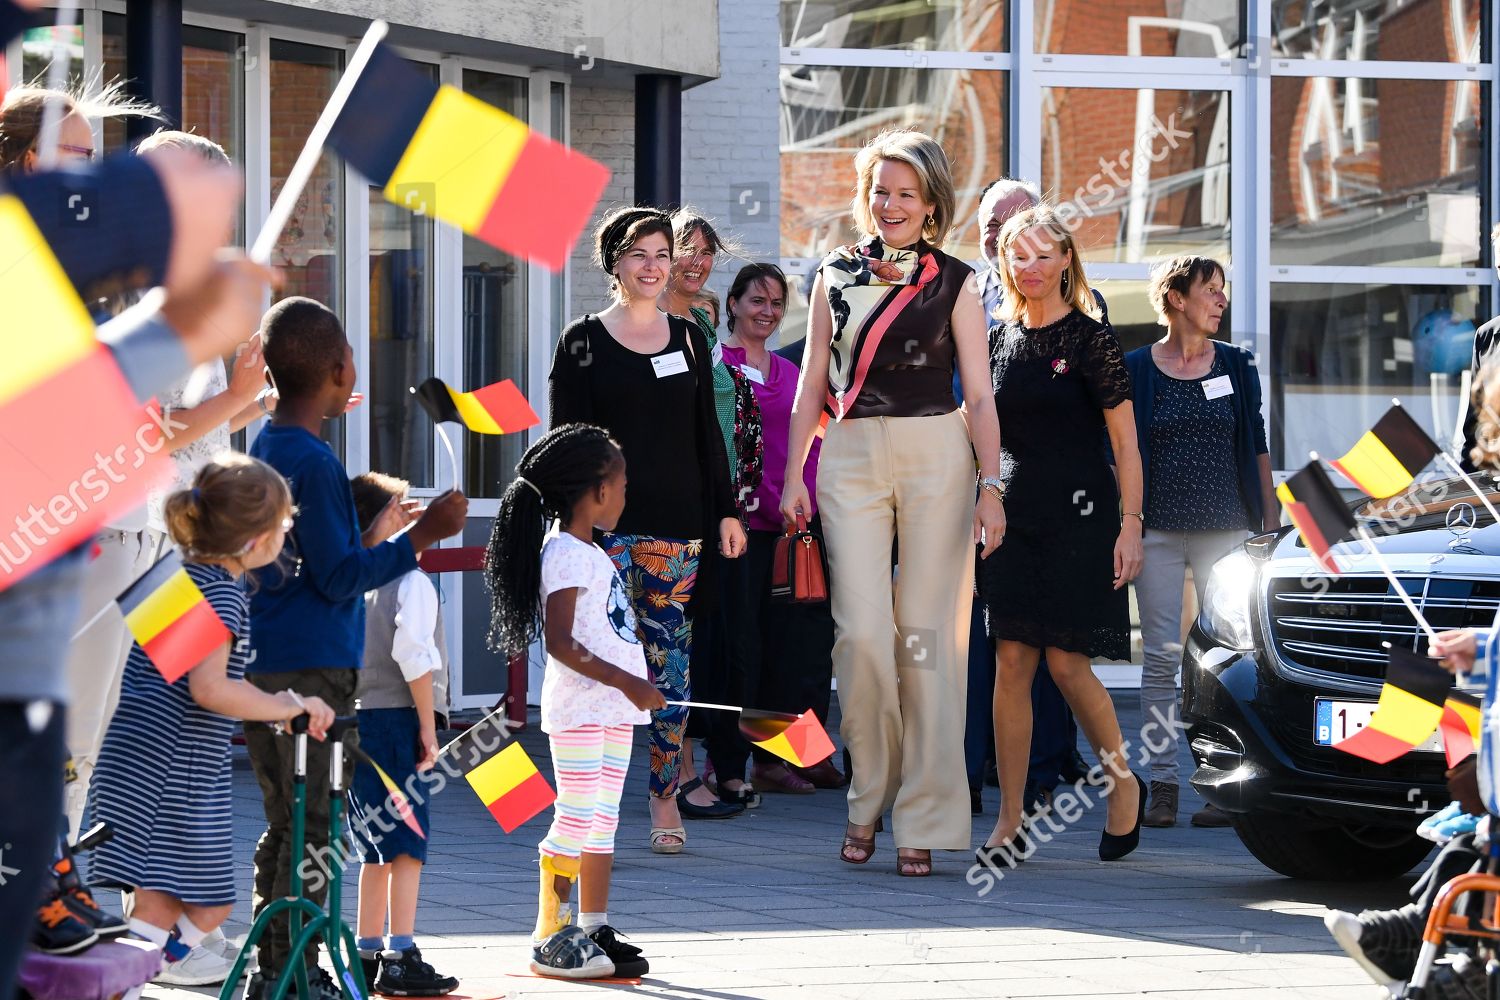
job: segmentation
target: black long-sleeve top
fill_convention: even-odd
[[[668,345],[651,355],[635,352],[617,342],[596,315],[588,314],[570,324],[560,337],[549,377],[550,426],[584,421],[605,427],[620,444],[626,458],[629,480],[626,504],[615,532],[637,534],[676,539],[703,538],[708,549],[717,549],[719,520],[737,516],[722,435],[718,428],[712,386],[710,345],[692,323],[670,315]]]

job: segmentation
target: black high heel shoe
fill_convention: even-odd
[[[1105,830],[1101,835],[1098,852],[1101,861],[1114,861],[1122,859],[1131,853],[1138,847],[1141,828],[1146,809],[1147,797],[1147,786],[1141,778],[1132,772],[1131,776],[1137,782],[1139,795],[1138,813],[1135,825],[1130,832],[1124,835],[1114,835]]]
[[[1001,868],[1014,869],[1027,859],[1034,848],[1028,837],[1024,825],[1014,833],[1009,840],[993,846],[983,845],[975,851],[976,860],[980,865],[997,870]]]

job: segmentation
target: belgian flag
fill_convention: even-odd
[[[397,205],[446,221],[505,252],[535,260],[559,272],[610,178],[609,168],[531,129],[523,122],[451,85],[440,86],[383,44],[377,45],[331,130],[327,143]]]
[[[231,634],[200,589],[188,574],[177,552],[173,550],[118,596],[117,601],[131,634],[170,685],[204,660],[211,652],[231,640]]]
[[[80,544],[89,542],[108,519],[140,506],[151,487],[167,472],[167,449],[163,448],[159,427],[136,399],[109,350],[97,340],[94,324],[76,289],[41,228],[58,210],[19,190],[0,190],[0,299],[7,309],[0,340],[0,468],[0,592]],[[101,456],[116,456],[106,476]]]
[[[834,751],[834,746],[814,713],[810,710],[800,715],[745,710],[741,715],[740,730],[749,742],[778,756],[799,767],[811,767],[828,758]]]
[[[477,433],[495,435],[518,432],[539,424],[541,420],[512,380],[507,379],[471,392],[458,392],[438,378],[428,378],[415,391],[418,401],[435,422],[457,422]]]
[[[1454,690],[1446,699],[1440,724],[1448,767],[1452,768],[1475,752],[1479,738],[1481,715],[1481,704],[1478,697]]]
[[[1337,574],[1342,571],[1331,555],[1331,547],[1355,530],[1356,524],[1348,508],[1319,463],[1315,459],[1276,488],[1276,493],[1286,508],[1290,519],[1313,555],[1328,572]]]
[[[555,802],[556,794],[518,742],[511,742],[502,750],[465,774],[465,778],[494,818],[506,833],[510,833]]]
[[[1329,464],[1372,497],[1383,498],[1392,496],[1405,490],[1428,463],[1440,453],[1440,449],[1400,404],[1393,406],[1361,437],[1347,454]]]
[[[1427,740],[1437,728],[1445,712],[1445,704],[1453,682],[1452,676],[1431,660],[1409,650],[1392,646],[1389,652],[1389,665],[1376,709],[1368,724],[1357,733],[1334,745],[1338,749],[1380,764],[1388,763]]]

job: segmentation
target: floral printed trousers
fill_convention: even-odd
[[[675,540],[643,535],[622,535],[605,532],[604,547],[621,576],[636,615],[639,636],[644,648],[651,680],[668,701],[690,700],[689,660],[692,643],[692,621],[686,613],[695,583],[702,544],[701,540]],[[689,709],[670,705],[665,710],[653,711],[649,736],[650,794],[663,798],[676,797],[681,753]]]

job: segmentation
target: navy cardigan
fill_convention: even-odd
[[[1211,341],[1218,359],[1224,362],[1232,385],[1236,420],[1235,439],[1235,463],[1239,476],[1240,494],[1252,531],[1259,531],[1263,523],[1263,507],[1258,456],[1268,452],[1265,424],[1261,413],[1262,399],[1260,382],[1253,355],[1245,349],[1219,341]],[[1160,379],[1167,377],[1155,365],[1149,344],[1125,354],[1125,364],[1130,375],[1133,388],[1134,411],[1142,469],[1143,497],[1149,497],[1149,482],[1151,462],[1150,436],[1155,398]]]

